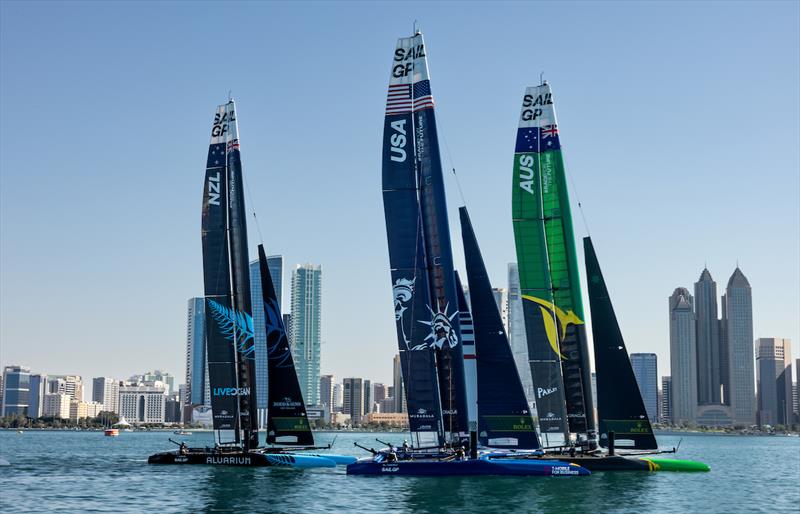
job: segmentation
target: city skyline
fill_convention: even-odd
[[[185,300],[203,293],[199,230],[202,170],[213,109],[232,90],[238,102],[248,206],[259,214],[249,233],[254,252],[260,228],[268,252],[282,251],[287,264],[311,261],[325,266],[322,372],[388,381],[390,372],[369,363],[389,361],[396,348],[379,180],[379,135],[390,56],[396,37],[410,34],[416,15],[397,15],[392,5],[320,5],[312,15],[288,4],[241,4],[237,8],[242,20],[236,54],[206,43],[219,23],[212,5],[164,5],[156,18],[127,3],[116,14],[89,4],[5,3],[1,7],[0,100],[4,138],[0,142],[0,276],[0,340],[3,365],[24,364],[48,373],[125,377],[134,370],[157,366],[181,377],[185,352]],[[494,285],[505,284],[506,265],[514,260],[508,186],[515,120],[524,87],[538,83],[542,70],[557,96],[578,236],[583,235],[581,211],[591,229],[630,352],[655,352],[668,374],[668,325],[663,316],[663,297],[707,264],[726,277],[738,261],[754,286],[754,336],[800,340],[798,282],[798,87],[796,6],[779,3],[696,5],[690,18],[668,5],[586,5],[581,17],[552,3],[539,5],[541,39],[558,41],[552,50],[531,55],[526,48],[526,6],[499,2],[493,6],[427,4],[419,24],[425,31],[446,169],[456,168]],[[743,62],[769,95],[759,95],[758,118],[769,134],[745,136],[741,125]],[[314,27],[317,37],[342,41],[342,48],[356,49],[358,66],[341,66],[337,54],[298,34],[292,27],[300,23]],[[294,50],[271,54],[269,66],[251,67],[275,38]],[[346,84],[336,102],[320,101],[318,91],[330,83]],[[202,71],[208,61],[228,62],[232,72],[210,76]],[[67,137],[79,127],[91,135],[92,145],[76,145]],[[171,122],[153,137],[153,105]],[[451,172],[447,184],[452,221],[459,203]],[[464,270],[457,227],[451,227],[457,269]],[[335,137],[314,135],[310,125],[328,126],[336,119]],[[742,39],[754,23],[772,28],[760,38]],[[309,144],[326,165],[308,165]],[[624,160],[612,149],[620,138],[627,144]],[[691,37],[675,39],[671,26],[681,25]],[[752,215],[753,205],[766,206],[768,217]],[[463,81],[464,70],[479,67],[468,83]],[[79,25],[94,27],[76,34],[66,27]],[[379,27],[365,21],[376,16],[387,21]],[[285,102],[299,94],[311,101]]]

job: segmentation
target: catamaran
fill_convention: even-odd
[[[530,367],[533,379],[540,431],[549,447],[545,458],[565,458],[592,470],[709,470],[704,463],[641,456],[662,453],[659,449],[639,391],[616,317],[590,240],[585,240],[587,270],[592,317],[598,400],[599,440],[592,403],[589,354],[568,192],[551,87],[544,81],[540,86],[528,87],[524,94],[516,139],[513,173],[512,211]],[[631,451],[627,456],[618,454],[621,448]],[[550,436],[561,444],[550,445]]]
[[[202,238],[206,310],[205,331],[215,442],[214,448],[190,448],[182,442],[177,450],[151,455],[147,462],[158,464],[203,464],[245,466],[314,467],[334,467],[338,462],[347,463],[356,459],[346,456],[303,454],[297,450],[315,449],[313,440],[269,270],[263,245],[258,248],[267,331],[269,379],[268,443],[290,443],[292,447],[259,447],[255,376],[255,335],[251,304],[246,219],[240,149],[235,104],[232,99],[218,107],[212,127],[204,184],[202,212]]]
[[[468,312],[459,312],[465,303],[454,268],[434,108],[423,36],[417,31],[412,37],[399,39],[394,53],[384,124],[383,169],[383,193],[398,344],[409,419],[412,444],[401,448],[390,447],[347,467],[348,474],[437,475],[539,475],[548,476],[589,474],[584,468],[560,461],[488,460],[477,455],[478,424],[474,397],[468,397],[465,375],[464,343],[474,341],[470,330]],[[470,343],[467,356],[475,356],[475,345]]]

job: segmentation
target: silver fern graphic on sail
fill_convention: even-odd
[[[290,348],[283,323],[275,300],[271,299],[266,299],[264,305],[266,334],[268,358],[278,361],[276,367],[293,367],[293,363],[289,361],[291,354]]]
[[[211,299],[207,299],[211,308],[212,316],[217,323],[222,334],[228,339],[234,342],[239,353],[246,358],[251,359],[255,357],[254,334],[253,318],[249,315],[240,311],[236,311]]]

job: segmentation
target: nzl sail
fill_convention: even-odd
[[[528,88],[523,98],[515,149],[512,201],[513,220],[530,364],[536,393],[537,411],[542,432],[587,433],[593,437],[595,429],[591,392],[590,369],[575,246],[563,160],[550,85],[546,84]]]
[[[247,239],[241,165],[235,105],[232,100],[218,108],[213,122],[205,176],[202,213],[202,231],[206,324],[206,342],[214,428],[220,444],[242,444],[246,449],[258,447],[254,357],[254,332],[251,307]]]
[[[523,387],[493,293],[488,275],[466,207],[459,208],[470,296],[477,363],[478,438],[481,445],[498,448],[538,449],[540,445]]]
[[[594,348],[597,378],[597,391],[600,444],[608,447],[608,432],[614,432],[617,446],[638,449],[657,449],[658,447],[638,386],[624,341],[591,239],[587,236],[584,240],[585,261],[592,321]],[[624,444],[627,440],[634,444]]]
[[[434,371],[419,374],[426,383],[432,375],[438,378],[439,404],[445,436],[449,439],[456,439],[468,431],[464,367],[458,316],[458,304],[443,181],[434,112],[423,37],[418,33],[412,37],[399,39],[394,55],[388,95],[384,133],[383,190],[392,270],[405,269],[403,276],[392,277],[395,290],[408,296],[408,286],[413,288],[413,309],[419,309],[417,302],[424,302],[423,314],[414,312],[408,331],[402,330],[403,322],[398,318],[398,332],[401,350],[433,352]],[[416,371],[404,365],[404,378],[408,387],[407,398],[410,403],[414,394],[412,383],[420,379]],[[419,344],[409,342],[421,328],[427,332]],[[431,414],[427,409],[415,413],[409,404],[410,422],[414,424],[413,416]],[[401,253],[407,255],[405,263],[392,255]],[[430,392],[434,389],[426,384],[425,389]],[[416,271],[426,276],[423,280]]]
[[[265,320],[268,367],[268,387],[267,444],[281,443],[305,446],[314,446],[314,441],[292,356],[290,347],[263,245],[258,245],[259,264]]]

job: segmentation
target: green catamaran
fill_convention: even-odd
[[[546,82],[526,90],[520,116],[515,149],[512,202],[514,228],[530,366],[533,380],[540,429],[547,445],[549,434],[564,434],[564,446],[551,449],[543,458],[562,458],[569,452],[570,460],[592,471],[635,470],[708,471],[708,466],[699,462],[651,457],[660,452],[635,379],[626,348],[591,241],[585,240],[587,273],[590,279],[588,291],[591,304],[598,393],[599,435],[595,421],[591,390],[591,368],[576,251],[564,165],[551,88]],[[626,455],[615,454],[618,447],[630,450]]]

